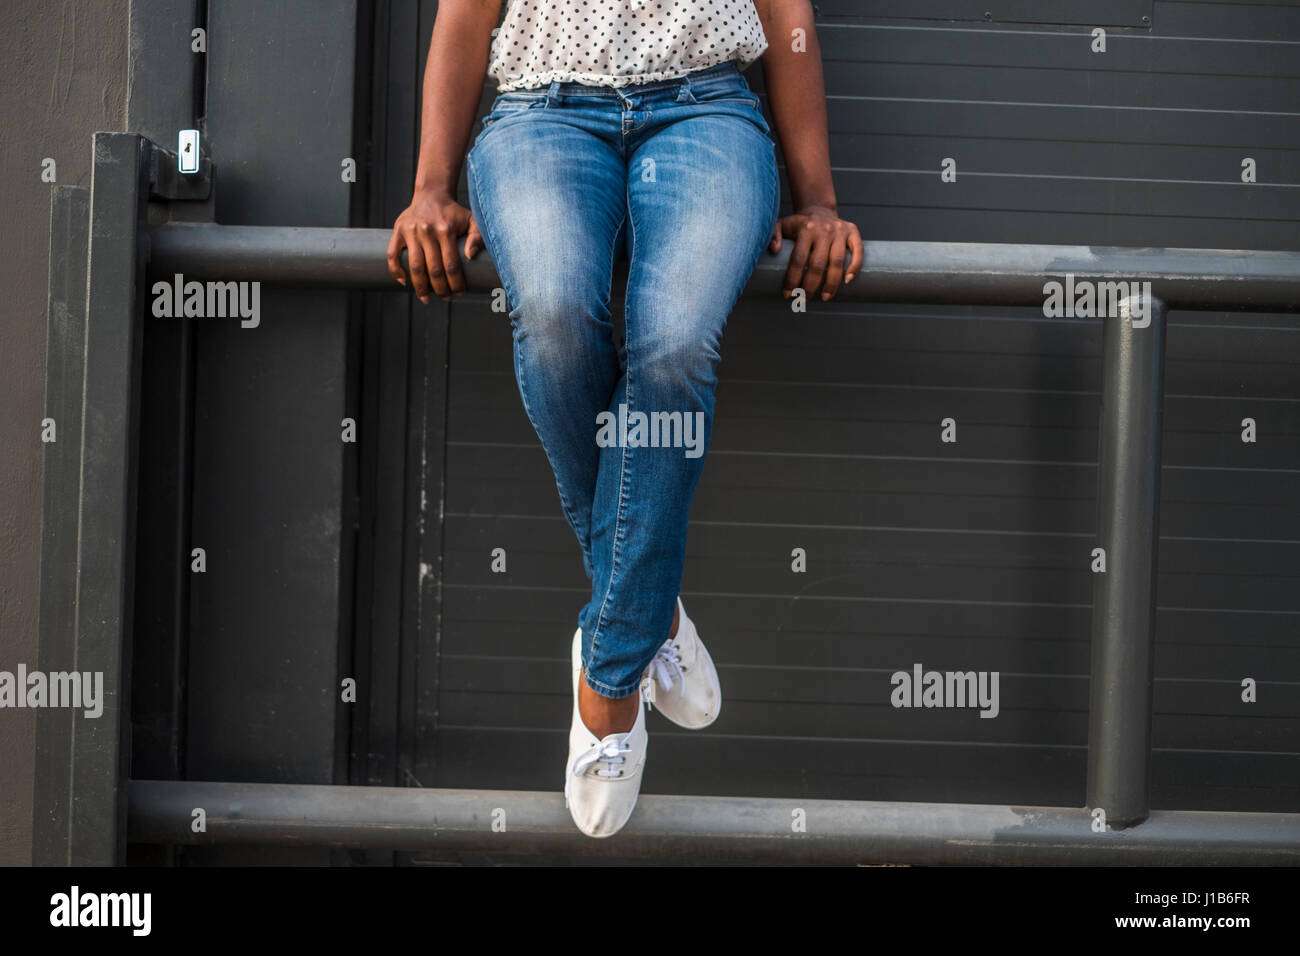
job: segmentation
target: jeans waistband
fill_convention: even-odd
[[[719,80],[743,77],[736,62],[729,60],[710,67],[692,71],[681,77],[631,84],[621,87],[585,84],[575,81],[553,81],[546,89],[550,95],[622,96],[628,93],[647,93],[666,90],[676,90]]]

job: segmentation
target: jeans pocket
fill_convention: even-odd
[[[548,93],[544,90],[539,91],[514,91],[498,94],[481,123],[484,131],[498,121],[509,116],[546,105]]]
[[[726,83],[709,86],[693,86],[690,91],[690,98],[693,104],[702,107],[716,107],[718,112],[728,112],[736,116],[748,119],[765,135],[771,138],[771,129],[763,112],[759,97],[751,91],[743,79],[738,82],[730,81]]]
[[[739,83],[730,82],[713,86],[692,86],[691,91],[692,100],[699,104],[732,103],[745,104],[761,114],[761,103],[759,98],[742,79]]]

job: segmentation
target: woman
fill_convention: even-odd
[[[690,507],[711,429],[717,363],[725,321],[765,246],[774,252],[794,240],[783,289],[829,298],[862,267],[863,250],[857,227],[838,218],[829,162],[824,87],[809,0],[511,0],[495,38],[501,0],[441,0],[424,80],[421,146],[413,200],[395,224],[387,256],[392,275],[405,285],[400,253],[407,251],[411,287],[423,302],[466,292],[456,241],[463,234],[466,259],[486,247],[500,277],[510,310],[516,378],[523,404],[553,468],[564,514],[578,539],[592,590],[571,645],[574,705],[565,775],[566,805],[581,832],[601,838],[619,831],[635,807],[648,745],[642,696],[683,728],[707,727],[719,714],[722,695],[711,659],[678,598]],[[770,127],[740,71],[762,56],[772,118],[783,146],[794,213],[779,218],[779,182]],[[467,157],[470,210],[455,202],[460,166],[486,73],[498,80],[499,92]],[[621,343],[615,343],[609,305],[613,264],[624,255],[629,261]]]

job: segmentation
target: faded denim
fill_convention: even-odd
[[[711,432],[716,374],[726,319],[771,236],[779,210],[779,183],[771,131],[742,73],[730,62],[676,78],[616,89],[568,82],[498,95],[467,157],[471,208],[501,279],[512,325],[515,374],[523,405],[552,465],[563,511],[579,542],[592,594],[578,616],[587,683],[602,696],[622,697],[637,691],[643,671],[669,634],[683,568],[690,506]],[[629,261],[621,343],[615,344],[610,306],[613,265],[623,256]],[[702,448],[652,447],[651,437],[676,438],[672,415],[703,424]],[[657,413],[660,430],[598,429],[601,412],[636,423],[635,412]]]

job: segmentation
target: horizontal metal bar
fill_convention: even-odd
[[[1300,253],[1284,252],[931,242],[867,241],[863,272],[840,292],[841,299],[946,304],[1042,305],[1045,282],[1072,276],[1077,280],[1151,282],[1150,294],[1174,308],[1300,312]],[[188,280],[257,281],[339,288],[399,288],[388,273],[385,258],[390,231],[376,229],[228,226],[209,224],[168,224],[149,227],[150,279],[169,279],[179,272]],[[763,253],[745,291],[746,295],[778,295],[793,243],[787,240],[778,254]],[[470,292],[488,292],[501,284],[488,255],[481,253],[472,261],[463,261]],[[625,260],[615,273],[626,273]]]
[[[705,861],[865,864],[1290,865],[1300,864],[1300,814],[1153,811],[1146,822],[1126,830],[1093,832],[1093,818],[1086,809],[943,804],[642,795],[627,827],[612,839],[593,840],[575,829],[559,793],[135,780],[129,787],[129,839],[135,843],[318,846],[396,850],[591,855]],[[203,831],[196,832],[197,809],[202,809]]]

